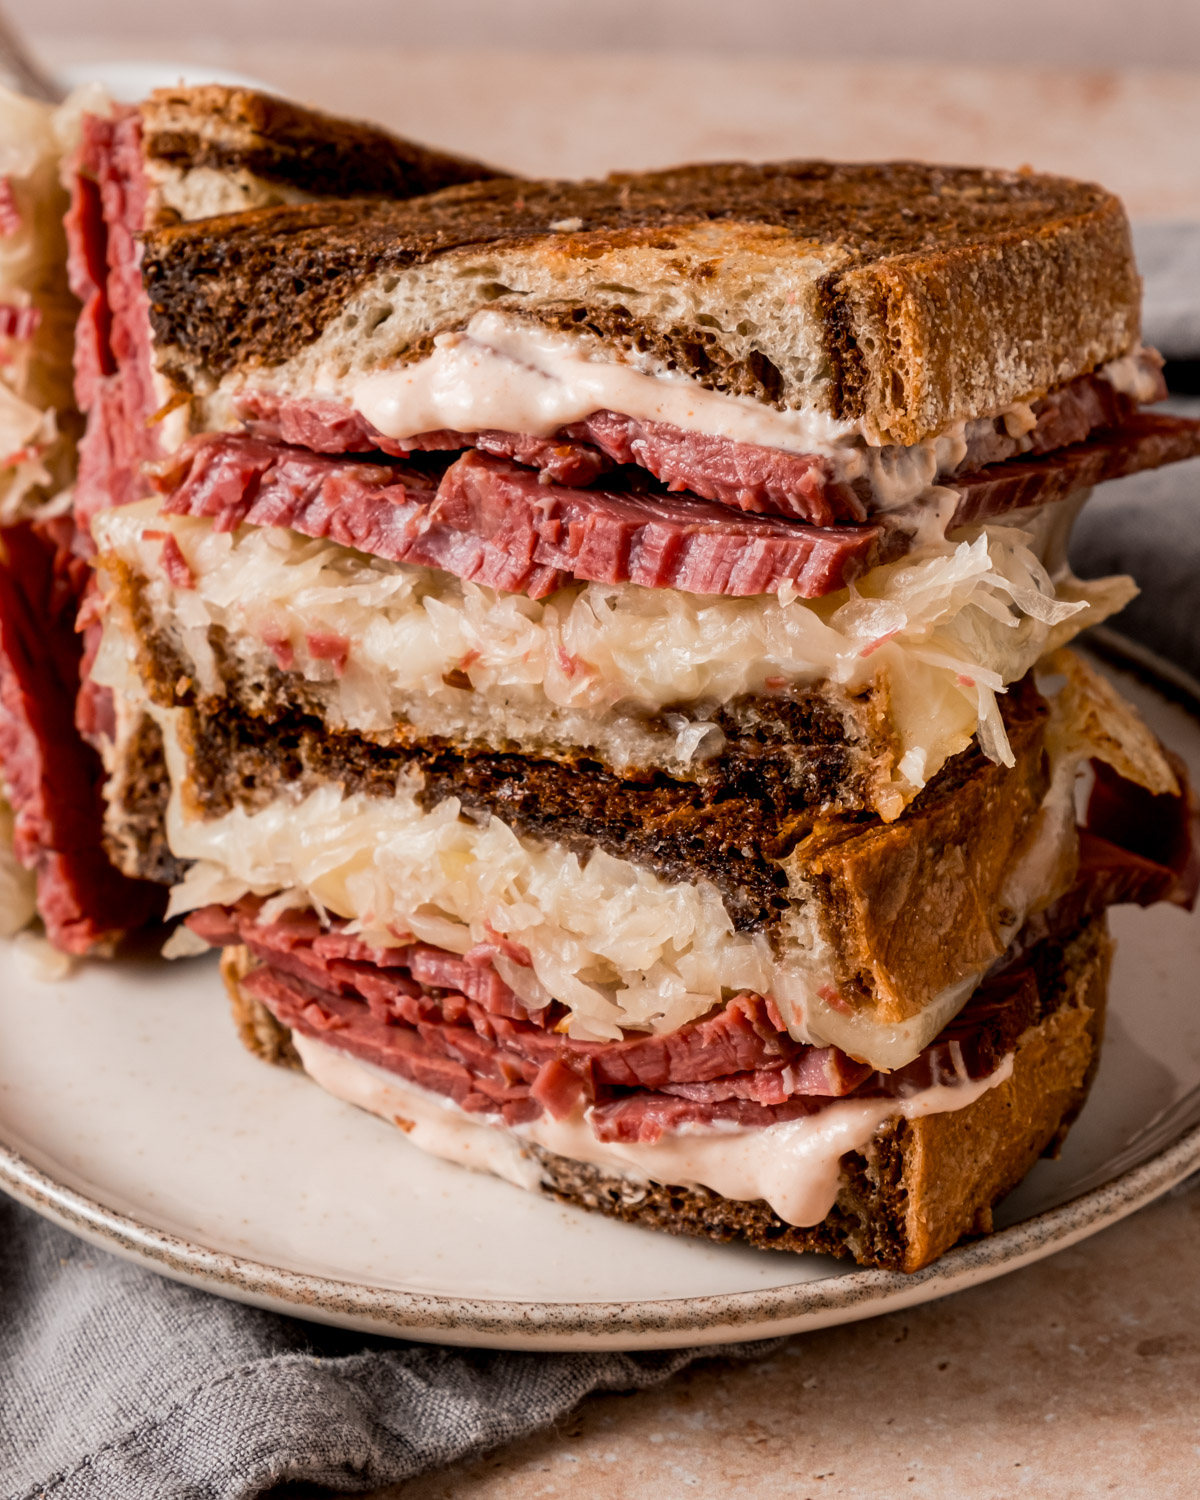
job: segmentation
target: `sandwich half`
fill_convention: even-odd
[[[975,1229],[1080,1108],[1097,1058],[1109,949],[1103,914],[1113,901],[1191,900],[1190,797],[1179,770],[1129,708],[1064,645],[1131,597],[1129,580],[1077,581],[1064,564],[1070,521],[1095,482],[1200,453],[1200,425],[1143,410],[1163,394],[1158,357],[1138,343],[1139,285],[1121,205],[1097,187],[1038,176],[919,165],[701,166],[587,183],[480,181],[409,202],[287,204],[148,231],[141,263],[142,344],[153,367],[157,454],[126,503],[90,514],[100,576],[93,682],[114,708],[105,730],[109,842],[127,875],[164,878],[195,942],[221,945],[240,1030],[255,1049],[398,1124],[416,1144],[576,1202],[654,1226],[914,1270]]]
[[[0,335],[7,357],[0,371],[0,431],[14,423],[14,452],[0,467],[0,560],[0,767],[12,813],[12,899],[5,902],[0,926],[16,929],[37,909],[52,942],[71,953],[106,952],[120,935],[162,914],[162,886],[116,870],[103,847],[104,769],[98,750],[113,719],[110,698],[87,680],[97,640],[89,588],[92,515],[149,491],[144,467],[161,455],[153,370],[145,334],[148,312],[139,269],[140,237],[150,229],[246,207],[318,201],[332,193],[368,198],[409,196],[495,173],[484,165],[407,142],[373,126],[340,119],[248,89],[212,85],[158,91],[141,104],[95,113],[65,107],[56,118],[40,104],[0,96],[0,126],[6,118],[23,175],[1,178],[10,205],[0,200],[0,283],[23,276],[28,285],[0,293]]]

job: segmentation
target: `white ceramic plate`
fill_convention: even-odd
[[[243,74],[224,68],[149,61],[103,61],[94,63],[73,64],[58,70],[58,79],[63,88],[68,91],[86,84],[99,83],[114,100],[125,102],[136,102],[144,98],[154,89],[217,83],[265,90],[269,87],[260,81]]]
[[[1036,1260],[1132,1212],[1200,1166],[1200,917],[1164,907],[1113,913],[1118,948],[1106,1045],[1094,1091],[1058,1162],[1041,1162],[998,1214],[999,1233],[955,1251],[916,1276],[854,1270],[822,1257],[792,1257],[680,1239],[604,1220],[421,1154],[395,1129],[326,1095],[298,1074],[265,1066],[240,1048],[230,1024],[214,960],[168,964],[155,957],[86,966],[66,981],[48,984],[29,976],[15,953],[0,948],[0,1187],[95,1244],[222,1295],[350,1327],[443,1342],[518,1348],[648,1348],[759,1337],[856,1319],[929,1300]],[[1183,753],[1200,784],[1200,721],[1143,680],[1119,672],[1116,677],[1166,741]]]

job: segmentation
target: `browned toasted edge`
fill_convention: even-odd
[[[818,1225],[802,1228],[785,1223],[763,1200],[732,1200],[707,1189],[655,1183],[614,1175],[534,1146],[528,1148],[543,1169],[542,1191],[559,1200],[648,1228],[767,1249],[827,1254],[890,1270],[917,1271],[965,1237],[991,1232],[993,1208],[1023,1179],[1040,1155],[1057,1150],[1088,1095],[1099,1054],[1112,950],[1104,916],[1089,921],[1062,948],[1051,974],[1042,978],[1041,1018],[1018,1039],[1010,1076],[964,1108],[913,1120],[895,1120],[881,1127],[865,1151],[844,1155],[836,1205]],[[221,965],[242,1043],[264,1060],[291,1067],[301,1066],[287,1032],[239,983],[253,963],[245,948],[226,949]]]
[[[912,444],[942,425],[986,413],[998,371],[1018,366],[1023,393],[1041,394],[1061,382],[1064,372],[1085,373],[1133,347],[1140,336],[1141,281],[1136,268],[1129,222],[1120,200],[1107,193],[1082,214],[1059,213],[1039,225],[1008,228],[985,245],[928,247],[853,269],[837,279],[835,325],[851,331],[838,350],[844,375],[839,415],[868,419],[893,442]]]
[[[942,1254],[966,1234],[991,1232],[993,1207],[1016,1187],[1042,1154],[1058,1154],[1068,1129],[1085,1102],[1098,1065],[1113,947],[1104,916],[1092,920],[1063,954],[1056,1007],[1021,1039],[1010,1078],[960,1113],[929,1116],[905,1125],[904,1166],[900,1180],[906,1203],[903,1270],[914,1271]]]
[[[282,97],[239,86],[211,84],[154,90],[140,106],[145,157],[184,170],[246,171],[269,182],[283,183],[316,196],[410,198],[457,184],[505,176],[501,170],[477,161],[407,140],[373,124],[337,117]]]
[[[585,262],[613,248],[673,249],[672,233],[719,221],[784,232],[805,253],[825,248],[838,263],[819,288],[834,416],[873,423],[889,440],[908,444],[962,416],[975,415],[1000,372],[1020,397],[1032,398],[1131,349],[1139,334],[1140,289],[1126,216],[1118,199],[1097,185],[1044,175],[902,162],[846,164],[794,161],[768,164],[712,163],[582,182],[497,180],[460,185],[412,203],[330,203],[266,209],[158,230],[147,236],[143,266],[161,369],[184,389],[203,391],[235,368],[278,364],[310,345],[366,279],[451,256],[466,260],[488,250],[538,250]],[[635,345],[709,387],[778,404],[778,374],[766,347],[731,365],[701,330],[661,327],[629,310],[601,303],[546,310]],[[566,234],[551,228],[578,220],[582,227]],[[720,259],[700,270],[720,275]]]
[[[938,994],[984,970],[1004,953],[1001,915],[1004,890],[1013,862],[1041,829],[1040,813],[1051,779],[1045,736],[1049,710],[1029,673],[1006,693],[1003,713],[1014,762],[1010,767],[987,759],[976,744],[946,763],[897,819],[889,823],[828,819],[781,860],[794,894],[809,902],[832,954],[841,998],[883,1024],[901,1022],[921,1012]],[[1045,900],[1061,893],[1074,877],[1073,848],[1069,864],[1056,871],[1057,887],[1042,894]]]
[[[243,988],[242,981],[254,965],[247,948],[238,946],[224,949],[220,961],[220,970],[229,998],[234,1022],[243,1045],[252,1053],[265,1062],[302,1071],[302,1064],[298,1053],[291,1041],[290,1031],[276,1020],[269,1009]]]
[[[592,751],[558,755],[424,737],[399,722],[389,738],[328,729],[304,679],[273,666],[251,682],[216,632],[209,639],[225,691],[208,699],[150,618],[140,581],[119,559],[102,559],[135,632],[139,671],[153,701],[177,711],[175,723],[185,749],[187,774],[178,789],[190,814],[204,820],[268,805],[281,794],[336,783],[346,793],[391,798],[399,777],[418,770],[426,810],[453,796],[470,812],[501,817],[518,837],[549,841],[582,857],[598,848],[673,882],[708,880],[718,889],[736,929],[774,934],[796,906],[810,909],[837,961],[836,978],[844,999],[884,1022],[905,1021],[942,992],[1000,957],[1001,898],[1012,860],[1033,833],[1049,779],[1044,740],[1047,708],[1029,674],[1003,697],[1002,713],[1015,756],[1012,768],[988,760],[975,744],[945,764],[899,818],[887,824],[870,815],[869,784],[886,753],[888,769],[895,753],[871,698],[823,697],[817,689],[734,704],[715,718],[727,737],[723,753],[684,781],[659,771],[609,771]],[[108,826],[128,846],[153,827],[153,802],[118,796],[114,777]],[[121,786],[167,789],[166,773],[129,764]]]

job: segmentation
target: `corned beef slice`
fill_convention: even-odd
[[[312,911],[291,911],[264,921],[262,899],[248,896],[233,908],[208,907],[187,918],[192,929],[214,945],[245,944],[259,965],[242,982],[283,1024],[448,1097],[468,1111],[501,1116],[509,1125],[536,1118],[544,1111],[560,1119],[589,1104],[593,1129],[600,1139],[650,1141],[685,1125],[724,1122],[751,1128],[798,1118],[848,1094],[902,1096],[931,1084],[987,1075],[1036,1015],[1036,945],[1055,942],[1115,902],[1189,901],[1196,891],[1177,872],[1192,870],[1197,816],[1189,788],[1183,797],[1162,799],[1151,838],[1162,862],[1112,841],[1120,825],[1134,829],[1141,802],[1131,784],[1113,780],[1105,790],[1102,815],[1109,839],[1083,830],[1079,878],[1073,891],[1032,921],[964,1008],[911,1064],[885,1076],[834,1049],[806,1046],[789,1037],[771,999],[744,993],[717,1007],[709,1016],[666,1035],[635,1034],[616,1042],[579,1042],[556,1030],[566,1011],[556,1004],[530,1013],[493,968],[489,944],[461,956],[417,942],[391,949],[371,948],[337,921],[325,926]]]
[[[238,399],[238,411],[255,435],[325,453],[364,453],[375,450],[404,458],[410,451],[473,448],[537,468],[552,482],[575,486],[588,485],[613,465],[636,465],[648,471],[671,492],[685,492],[741,510],[782,516],[823,526],[867,520],[867,507],[852,487],[835,482],[828,460],[688,431],[662,422],[644,422],[616,412],[599,411],[547,438],[500,432],[428,432],[399,442],[386,437],[356,412],[329,398],[282,397],[252,390]],[[1037,402],[1033,409],[1037,425],[1022,439],[1009,434],[1002,423],[972,436],[959,473],[972,474],[1024,452],[1033,457],[1086,440],[1094,432],[1118,428],[1137,415],[1137,403],[1097,376],[1084,376]],[[1158,400],[1167,394],[1159,376]]]
[[[1009,511],[1057,502],[1079,490],[1200,455],[1200,420],[1140,411],[1115,430],[1097,433],[1089,439],[1040,457],[1021,457],[956,476],[951,484],[962,496],[954,516],[954,524],[963,525],[984,521]]]
[[[743,1118],[753,1124],[765,1109],[779,1119],[811,1111],[817,1099],[844,1095],[863,1082],[871,1070],[835,1051],[798,1045],[783,1030],[771,1003],[751,994],[737,997],[708,1018],[665,1036],[636,1036],[621,1042],[578,1042],[551,1029],[561,1008],[530,1013],[518,1004],[487,958],[457,956],[419,943],[395,950],[368,950],[350,934],[322,929],[312,913],[288,913],[271,923],[258,920],[261,903],[250,897],[231,910],[209,908],[188,918],[190,926],[211,942],[245,942],[262,965],[245,982],[282,1021],[453,1099],[470,1112],[500,1113],[512,1124],[543,1112],[565,1115],[580,1101],[603,1103],[621,1099],[623,1090],[663,1091],[688,1118]]]
[[[162,913],[166,893],[159,887],[126,879],[111,867],[102,848],[103,770],[97,753],[76,734],[73,720],[82,646],[74,621],[85,563],[72,552],[72,522],[65,519],[8,527],[0,535],[0,765],[15,818],[15,846],[18,857],[37,874],[39,911],[52,941],[67,951],[80,954]]]
[[[903,535],[870,525],[819,528],[772,517],[741,515],[715,503],[679,496],[616,493],[549,486],[533,469],[470,451],[446,469],[435,495],[431,476],[408,466],[321,455],[261,438],[218,435],[192,439],[155,479],[169,512],[213,517],[221,530],[243,523],[286,526],[310,537],[328,537],[390,560],[424,564],[500,589],[541,597],[572,578],[733,596],[767,592],[788,581],[805,597],[818,597],[845,586],[866,569],[903,551]],[[1125,429],[1036,459],[1011,460],[954,481],[963,496],[954,519],[963,525],[1015,508],[1056,501],[1084,486],[1200,453],[1200,421],[1145,414],[1133,418]]]
[[[560,1119],[589,1104],[593,1129],[600,1139],[650,1142],[685,1125],[723,1122],[752,1128],[800,1118],[847,1094],[901,1096],[932,1083],[987,1075],[1000,1060],[988,1043],[986,1024],[1001,1006],[1018,1002],[1030,977],[1026,971],[1005,974],[985,984],[955,1022],[908,1067],[888,1076],[876,1073],[837,1050],[797,1044],[783,1029],[771,1002],[750,994],[737,996],[705,1019],[663,1036],[635,1036],[619,1042],[579,1042],[531,1020],[501,1016],[459,992],[421,987],[393,967],[374,969],[375,985],[364,983],[366,966],[318,956],[288,940],[280,953],[267,929],[254,930],[252,919],[236,924],[259,964],[242,982],[282,1024],[451,1099],[468,1112],[501,1116],[509,1125],[536,1118],[544,1111]],[[214,919],[200,912],[188,921],[209,937],[230,914]]]
[[[683,430],[668,423],[648,422],[602,410],[547,437],[491,431],[458,432],[445,430],[420,434],[400,442],[387,438],[355,411],[329,399],[282,398],[261,392],[247,392],[236,405],[254,435],[327,453],[379,451],[403,458],[413,451],[459,450],[471,447],[539,469],[554,483],[585,486],[616,465],[635,465],[648,471],[672,492],[685,492],[741,510],[777,515],[823,525],[866,519],[866,507],[850,487],[834,483],[826,460]]]
[[[81,141],[72,169],[72,203],[67,219],[71,287],[83,305],[75,342],[76,398],[88,421],[80,452],[74,511],[84,533],[95,511],[149,493],[141,476],[141,464],[161,456],[156,429],[147,422],[156,410],[147,299],[142,285],[136,236],[143,230],[148,191],[142,164],[140,114],[126,106],[107,119],[85,114]]]
[[[243,524],[287,526],[307,536],[328,537],[393,561],[427,565],[491,587],[541,598],[572,578],[741,596],[766,592],[791,582],[804,597],[818,597],[843,587],[879,558],[883,532],[877,527],[816,528],[774,518],[739,515],[711,502],[671,496],[646,496],[546,486],[531,469],[471,451],[448,467],[435,493],[426,474],[398,466],[352,462],[250,438],[219,436],[193,440],[157,479],[169,512],[213,517],[220,530]]]
[[[470,451],[446,470],[434,505],[409,554],[409,561],[441,568],[481,584],[540,597],[572,578],[614,584],[627,582],[649,588],[669,587],[700,594],[747,596],[773,591],[790,582],[802,597],[816,598],[840,589],[878,560],[883,533],[878,527],[817,528],[767,517],[740,516],[714,503],[680,497],[628,495],[543,485],[533,471]]]

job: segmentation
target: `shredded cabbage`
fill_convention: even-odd
[[[198,861],[171,894],[172,916],[208,903],[232,901],[247,893],[303,892],[303,903],[348,919],[373,942],[392,945],[410,935],[459,954],[499,934],[529,949],[533,969],[508,963],[504,975],[525,1002],[536,1007],[552,996],[572,1009],[572,1035],[616,1040],[624,1027],[669,1031],[710,1010],[717,997],[744,990],[770,994],[777,965],[765,936],[735,933],[719,892],[708,882],[669,884],[649,871],[596,850],[584,862],[560,847],[520,839],[498,817],[481,824],[460,816],[460,803],[450,798],[426,813],[416,802],[415,787],[401,782],[393,799],[343,795],[339,786],[323,786],[301,800],[283,799],[251,814],[239,808],[213,821],[187,821],[176,794],[167,817],[170,845],[178,855]],[[804,969],[805,954],[794,947],[788,966]],[[823,963],[813,986],[833,978]]]
[[[1031,668],[1044,652],[1118,608],[1135,592],[1129,580],[1071,581],[1071,597],[1061,597],[1022,529],[981,526],[866,574],[853,589],[810,602],[789,591],[740,599],[598,584],[573,584],[540,601],[476,586],[437,571],[395,564],[273,527],[218,534],[207,520],[159,515],[149,501],[98,517],[100,544],[148,581],[146,598],[157,626],[177,640],[206,692],[223,690],[209,644],[210,627],[220,626],[249,670],[260,672],[285,649],[307,681],[323,685],[330,725],[370,733],[386,732],[412,709],[413,694],[454,718],[464,699],[480,699],[515,717],[576,715],[594,726],[673,710],[676,753],[683,761],[721,749],[720,734],[709,735],[681,709],[825,680],[853,692],[876,686],[886,692],[900,766],[878,810],[894,817],[937,769],[978,735],[986,754],[1012,763],[995,696]],[[172,531],[194,575],[195,588],[177,588],[163,571],[161,536]],[[351,645],[343,674],[307,650],[312,632],[341,634]],[[470,683],[466,694],[446,681],[450,673]]]
[[[62,221],[68,198],[59,180],[61,146],[53,108],[0,86],[0,186],[5,198],[5,222],[0,231],[0,303],[8,332],[0,332],[0,525],[36,512],[65,509],[63,492],[73,479],[76,441],[82,425],[73,398],[72,345],[78,306],[67,287],[67,248]]]

